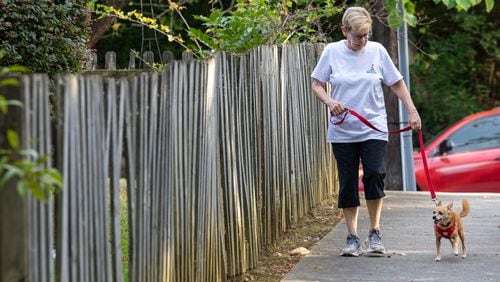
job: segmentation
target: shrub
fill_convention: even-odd
[[[6,52],[6,56],[0,59],[0,65],[22,65],[28,67],[34,72],[42,72],[52,75],[57,73],[78,72],[83,69],[86,56],[86,44],[89,34],[90,17],[86,2],[79,0],[68,1],[46,0],[5,0],[0,2],[0,36],[2,47]]]

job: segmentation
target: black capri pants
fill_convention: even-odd
[[[384,180],[386,173],[386,157],[387,141],[381,140],[367,140],[367,141],[351,143],[332,143],[333,150],[337,165],[340,185],[339,192],[338,207],[343,208],[358,207],[360,203],[358,187],[359,169],[360,159],[363,166],[363,181],[366,200],[375,200],[385,197],[384,188]]]

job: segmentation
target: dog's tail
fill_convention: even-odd
[[[460,217],[464,217],[468,215],[470,210],[470,206],[468,201],[466,199],[462,199],[462,211],[460,213]]]

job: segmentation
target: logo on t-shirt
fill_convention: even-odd
[[[370,73],[376,74],[377,73],[374,68],[374,65],[372,64],[370,69],[365,72]]]

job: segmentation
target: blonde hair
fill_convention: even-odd
[[[365,8],[361,7],[349,7],[344,13],[342,20],[342,25],[348,29],[349,30],[357,30],[363,27],[368,25],[371,29],[372,20],[370,15],[369,13]]]

